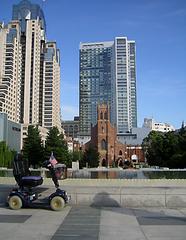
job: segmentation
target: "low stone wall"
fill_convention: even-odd
[[[160,180],[156,181],[142,181],[138,180],[134,181],[117,180],[119,181],[103,180],[95,181],[93,180],[89,181],[81,180],[83,181],[69,180],[67,179],[66,181],[60,182],[61,188],[66,190],[71,197],[71,201],[70,204],[79,205],[83,205],[113,207],[113,206],[118,207],[158,207],[179,208],[186,207],[186,194],[185,181],[181,181],[177,180],[173,181]],[[0,185],[0,202],[1,204],[5,203],[8,194],[11,190],[13,186],[13,182],[8,178],[9,182],[5,181]],[[44,196],[56,190],[51,186],[51,182],[47,178],[41,188],[47,188],[43,193]],[[1,177],[0,182],[1,184]]]
[[[73,188],[67,187],[65,188],[71,196],[71,203],[78,205],[85,205],[100,206],[111,207],[115,206],[116,207],[122,206],[123,207],[182,207],[186,207],[186,189],[182,187],[178,188],[172,187],[165,188],[157,187],[127,187],[123,188],[119,187],[95,187],[81,187]]]

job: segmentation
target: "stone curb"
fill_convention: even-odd
[[[80,205],[117,207],[121,206],[124,207],[170,207],[177,208],[186,207],[186,180],[165,180],[167,179],[159,180],[118,180],[84,179],[67,179],[59,181],[61,188],[66,190],[71,196],[71,204]],[[15,183],[15,180],[12,178],[0,178],[0,203],[5,202],[8,194],[11,190]],[[42,186],[50,190],[46,192],[54,192],[53,182],[49,179],[44,179],[44,183]]]

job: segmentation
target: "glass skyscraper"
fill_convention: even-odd
[[[80,121],[80,136],[90,136],[91,126],[96,124],[97,120],[97,108],[98,104],[105,103],[110,107],[110,122],[117,127],[117,133],[126,133],[133,127],[137,127],[137,116],[136,93],[136,77],[135,46],[135,41],[128,41],[126,37],[118,37],[113,41],[108,42],[86,43],[80,43],[80,79],[79,83],[80,95],[79,103]]]
[[[112,42],[102,42],[104,43],[82,44],[80,46],[80,134],[85,135],[90,133],[90,128],[91,124],[95,125],[97,121],[97,104],[103,102],[111,105],[111,94],[112,72],[112,56],[113,52],[112,47]]]

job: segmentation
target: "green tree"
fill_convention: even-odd
[[[178,162],[177,165],[178,167],[179,159],[180,159],[178,155],[179,155],[179,135],[174,132],[166,132],[168,133],[164,133],[163,150],[162,154],[162,158],[164,161],[164,166],[172,167],[176,167],[176,161],[175,163],[176,158],[171,158],[175,155],[177,155]]]
[[[179,152],[181,155],[181,159],[180,168],[183,167],[181,168],[186,168],[186,127],[184,127],[184,123],[182,123],[182,125],[179,131]]]
[[[184,123],[182,123],[182,125],[179,131],[179,142],[180,152],[185,153],[186,153],[186,127],[184,127]]]
[[[15,154],[15,151],[11,151],[4,141],[3,141],[1,142],[0,143],[0,167],[4,167],[11,168],[12,162],[12,160]]]
[[[49,130],[45,146],[45,159],[49,159],[52,151],[54,155],[54,156],[58,162],[63,163],[67,165],[67,167],[69,167],[71,166],[72,158],[70,154],[69,153],[67,144],[62,133],[60,133],[57,127],[54,127]]]
[[[181,126],[180,130],[165,133],[152,131],[149,134],[143,141],[142,146],[144,151],[146,155],[147,161],[149,165],[157,165],[161,167],[164,166],[171,168],[186,168],[186,128],[182,123],[182,128]]]
[[[85,150],[82,161],[80,163],[80,167],[86,166],[87,163],[88,165],[88,167],[98,167],[99,163],[99,154],[97,150],[98,149],[96,149],[91,146],[89,148]]]
[[[76,151],[78,150],[71,152],[70,151],[71,160],[74,161],[81,161],[83,157],[83,155],[82,151]]]
[[[23,147],[23,158],[27,160],[28,160],[29,166],[31,165],[35,168],[41,165],[44,160],[44,149],[42,143],[41,137],[39,131],[38,126],[34,126],[30,125],[28,128],[28,131],[27,136],[25,139]]]
[[[163,133],[154,131],[151,131],[147,137],[143,140],[142,147],[146,155],[147,160],[149,165],[156,165],[161,166],[164,164],[164,160],[162,159],[163,147],[164,136]]]

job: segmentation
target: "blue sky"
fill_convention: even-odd
[[[47,0],[43,2],[42,0],[32,0],[33,3],[39,3],[43,8],[45,15],[47,26],[47,40],[56,40],[61,53],[61,101],[62,117],[64,120],[71,119],[78,114],[79,102],[79,42],[109,41],[112,40],[117,36],[127,36],[129,40],[136,40],[137,94],[138,118],[138,127],[142,125],[144,117],[152,117],[161,122],[167,122],[179,129],[183,120],[186,121],[186,15],[186,0],[78,0]],[[20,0],[0,0],[0,20],[3,20],[7,23],[11,18],[12,8],[12,4],[17,4]]]

